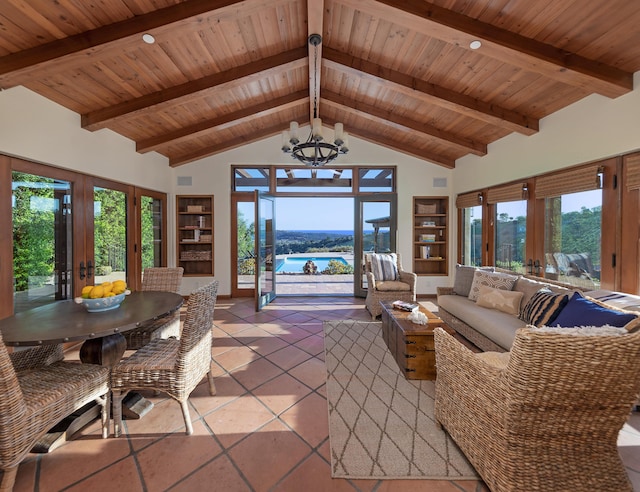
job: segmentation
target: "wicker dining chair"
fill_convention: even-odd
[[[136,350],[147,344],[153,339],[174,337],[179,338],[180,334],[180,313],[178,309],[177,311],[150,321],[141,325],[134,329],[123,333],[127,343],[127,350]],[[141,291],[162,291],[179,293],[183,274],[183,267],[152,267],[144,269]]]
[[[0,491],[12,491],[19,464],[40,438],[59,422],[88,403],[95,401],[102,407],[102,437],[107,438],[109,429],[110,396],[109,385],[109,369],[98,365],[59,361],[62,346],[52,346],[41,350],[37,348],[15,353],[10,357],[0,335],[0,467],[3,472]]]
[[[489,352],[474,354],[441,328],[435,330],[437,371],[435,417],[451,436],[493,492],[604,491],[631,492],[632,488],[617,448],[617,436],[628,417],[640,389],[640,333],[613,333],[621,329],[595,328],[542,330],[528,327],[518,330],[511,351],[505,353]]]
[[[365,255],[365,272],[367,280],[367,293],[365,301],[365,305],[374,320],[382,314],[382,308],[379,301],[388,301],[392,302],[398,300],[408,302],[416,302],[416,292],[417,276],[415,273],[404,271],[401,262],[401,255],[397,253],[396,258],[397,280],[384,280],[377,278],[372,267],[372,253]]]
[[[130,357],[115,365],[112,371],[111,385],[113,393],[114,421],[114,436],[120,436],[122,429],[122,413],[121,402],[130,390],[152,389],[163,392],[180,403],[185,423],[187,435],[191,435],[193,431],[188,408],[189,395],[207,374],[210,394],[214,395],[216,391],[211,368],[212,362],[211,351],[213,318],[218,286],[218,280],[213,282],[192,292],[187,302],[186,315],[180,339],[154,339],[137,351]]]

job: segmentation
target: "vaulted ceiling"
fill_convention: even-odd
[[[633,90],[632,74],[640,69],[640,3],[626,0],[353,0],[1,0],[0,5],[0,89],[21,85],[80,114],[82,126],[91,132],[106,127],[136,142],[137,152],[155,151],[166,156],[173,167],[280,133],[293,121],[308,125],[314,106],[313,87],[318,84],[317,108],[325,126],[341,122],[351,135],[450,168],[466,154],[486,155],[487,145],[513,132],[531,136],[539,130],[539,120],[593,93],[613,99]],[[319,70],[314,70],[313,49],[306,40],[313,32],[323,35],[318,51]],[[148,45],[141,40],[144,33],[152,34],[157,42]],[[481,41],[478,50],[470,47],[472,41]]]

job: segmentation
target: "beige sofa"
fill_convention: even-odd
[[[514,314],[510,314],[499,310],[480,306],[466,295],[469,285],[469,278],[473,278],[472,268],[456,266],[456,277],[453,287],[438,287],[437,292],[438,315],[443,321],[483,351],[497,351],[502,352],[510,350],[518,329],[526,327],[527,323]],[[528,302],[535,292],[544,287],[556,293],[572,294],[573,290],[561,284],[537,277],[509,273],[518,277],[511,290],[515,292],[522,292],[521,309]],[[640,297],[606,290],[584,292],[584,295],[600,300],[612,308],[634,311],[640,311]]]

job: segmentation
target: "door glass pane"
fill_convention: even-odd
[[[482,266],[482,206],[476,206],[463,209],[462,214],[462,223],[461,252],[462,250],[461,264],[471,266]]]
[[[72,296],[72,229],[71,206],[71,183],[24,173],[12,172],[13,269],[14,273],[14,312],[16,313],[58,300],[67,299]]]
[[[255,206],[253,202],[237,202],[237,256],[238,260],[237,271],[237,283],[238,289],[253,289],[255,286]]]
[[[371,253],[380,253],[395,252],[395,231],[391,232],[391,203],[388,201],[365,201],[361,203],[362,226],[361,233],[362,240],[361,265],[365,265],[365,255]],[[362,289],[367,289],[367,279],[363,268],[360,276]]]
[[[495,266],[521,273],[525,273],[526,224],[527,204],[527,200],[498,203],[495,206],[496,213],[495,222]]]
[[[142,269],[153,267],[162,267],[162,200],[147,196],[142,196],[141,201],[141,241]]]
[[[276,294],[274,265],[275,261],[275,200],[273,196],[258,194],[256,201],[257,208],[256,215],[256,282],[255,286],[256,308],[257,311],[274,299]]]
[[[94,266],[95,284],[121,279],[126,281],[127,233],[126,226],[127,220],[126,193],[106,188],[94,187]],[[91,278],[88,278],[88,283],[91,284]]]
[[[545,199],[545,254],[544,269],[545,277],[559,280],[588,290],[598,288],[600,284],[602,212],[602,189],[563,195],[559,197]]]

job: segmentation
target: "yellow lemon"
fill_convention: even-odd
[[[104,288],[101,286],[94,286],[90,292],[88,296],[92,299],[101,298],[104,296]]]
[[[121,280],[117,280],[113,282],[112,290],[115,294],[119,294],[124,293],[127,287],[127,285],[125,281]]]
[[[89,295],[91,291],[93,288],[93,286],[86,286],[82,288],[81,298],[89,298]]]
[[[106,298],[107,297],[114,297],[116,294],[113,292],[107,292],[109,293],[105,293],[104,297]]]
[[[111,282],[104,282],[100,285],[103,287],[105,296],[104,294],[104,298],[108,292],[109,293],[112,291],[113,285]]]

